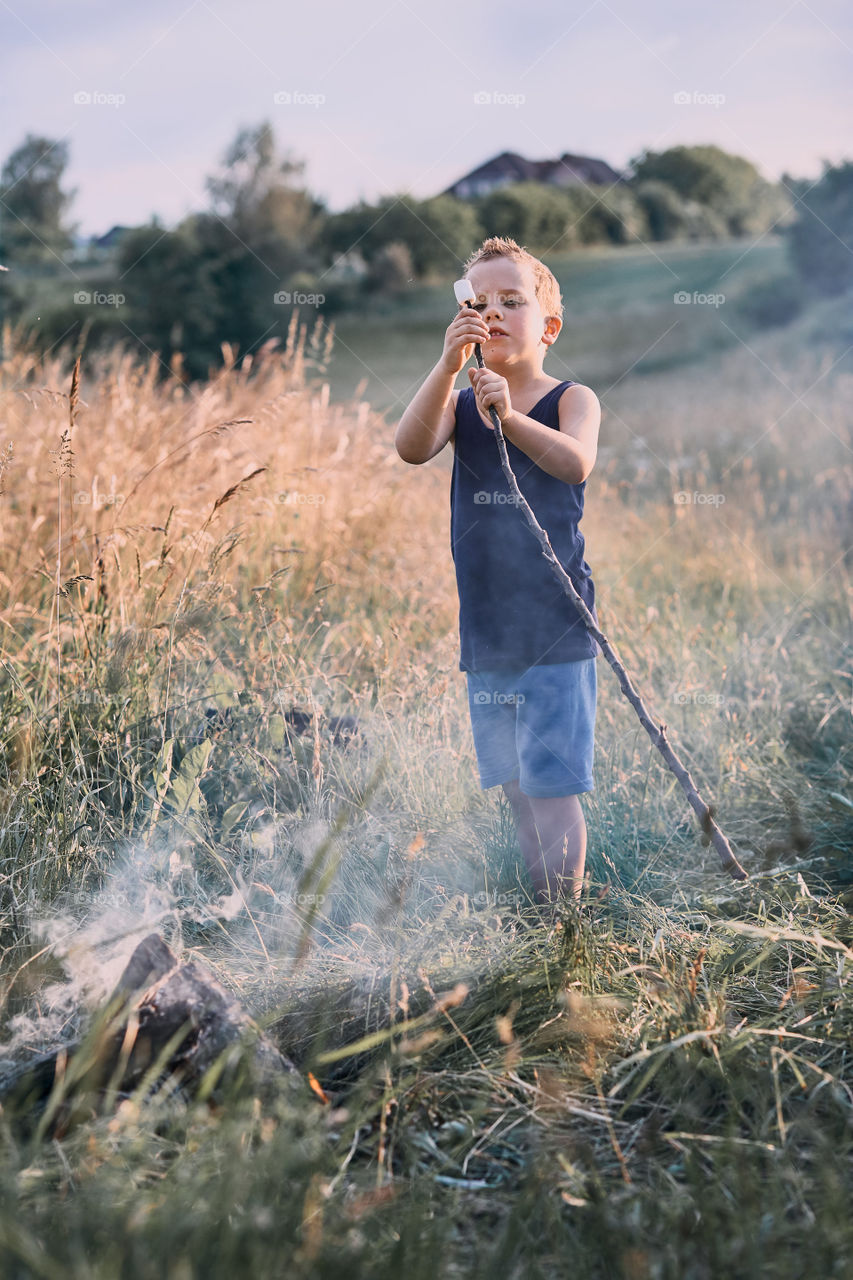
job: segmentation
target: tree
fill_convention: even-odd
[[[364,285],[367,292],[388,295],[401,294],[414,277],[414,269],[410,252],[406,244],[399,242],[390,242],[375,255],[365,276]]]
[[[780,187],[763,179],[751,162],[712,145],[698,146],[678,146],[661,153],[649,151],[631,161],[633,174],[630,180],[632,186],[651,180],[667,183],[684,201],[693,201],[705,206],[721,218],[730,235],[759,234],[784,217],[790,208],[790,201]]]
[[[467,203],[444,194],[421,202],[405,193],[385,197],[374,205],[363,202],[328,218],[323,237],[323,244],[329,258],[341,255],[357,247],[369,265],[391,243],[405,245],[409,252],[414,270],[419,278],[456,270],[483,234],[475,210]]]
[[[133,229],[122,241],[116,273],[127,296],[127,308],[117,316],[126,326],[122,336],[160,354],[164,373],[176,352],[183,352],[185,370],[192,377],[203,378],[218,354],[220,342],[228,336],[225,301],[217,279],[217,260],[208,250],[196,219],[190,216],[173,231],[166,231],[154,224]]]
[[[648,222],[644,206],[639,202],[633,190],[623,183],[610,187],[592,187],[589,192],[598,198],[588,208],[582,219],[582,233],[588,242],[622,244],[629,244],[648,236]]]
[[[273,130],[267,121],[258,126],[240,130],[225,154],[221,173],[206,178],[206,188],[210,197],[211,212],[247,244],[258,244],[266,240],[275,240],[303,253],[315,239],[323,208],[300,183],[306,164],[286,156],[278,158]]]
[[[7,159],[0,174],[0,261],[10,267],[16,263],[29,264],[55,259],[71,245],[75,227],[66,225],[65,216],[77,190],[63,191],[61,184],[68,161],[68,143],[27,133],[25,140]]]
[[[679,240],[686,237],[688,220],[685,204],[680,195],[667,183],[654,179],[648,179],[637,183],[634,189],[638,200],[645,210],[651,239],[655,241]]]
[[[509,236],[533,252],[557,251],[565,246],[564,241],[570,220],[570,210],[564,191],[538,182],[526,181],[500,187],[476,199],[474,204],[487,235]]]
[[[800,277],[816,292],[831,295],[838,295],[853,286],[853,162],[847,161],[834,167],[824,161],[824,171],[818,183],[807,190],[806,184],[799,184],[800,200],[797,205],[798,218],[788,230],[789,256]]]
[[[222,172],[207,179],[206,186],[211,200],[210,211],[194,216],[193,227],[222,318],[219,339],[231,342],[244,354],[266,339],[285,336],[292,304],[281,302],[321,265],[318,247],[326,209],[300,184],[305,162],[278,157],[272,127],[265,122],[256,127],[240,130],[224,156]]]

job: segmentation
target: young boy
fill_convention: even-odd
[[[501,422],[511,465],[523,493],[575,587],[595,617],[594,588],[579,528],[586,480],[596,460],[600,415],[599,400],[590,388],[544,374],[542,361],[561,330],[563,310],[558,283],[546,266],[509,238],[488,238],[465,264],[465,274],[477,295],[473,308],[462,307],[445,332],[443,354],[405,411],[396,428],[395,445],[403,461],[422,465],[454,440],[451,491],[451,540],[460,604],[460,669],[467,673],[469,707],[482,790],[502,784],[516,819],[521,850],[539,903],[553,902],[560,895],[580,900],[586,851],[586,828],[578,794],[593,790],[592,764],[597,691],[596,644],[544,557],[511,494],[502,471],[488,407],[494,406]],[[485,369],[469,368],[470,387],[454,391],[455,378],[472,355],[476,341],[482,344]]]

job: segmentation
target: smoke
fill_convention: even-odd
[[[301,986],[326,983],[332,954],[339,962],[345,949],[348,978],[372,988],[378,968],[416,958],[425,945],[423,928],[399,929],[411,899],[430,896],[433,912],[464,892],[460,882],[466,878],[456,856],[436,882],[433,868],[414,867],[412,857],[424,840],[397,849],[383,823],[369,816],[358,835],[316,816],[253,826],[240,866],[213,857],[204,874],[192,861],[205,856],[159,839],[131,843],[114,861],[108,882],[100,891],[77,891],[29,918],[29,931],[36,952],[43,950],[61,965],[65,978],[39,987],[29,1009],[6,1018],[0,1048],[0,1075],[17,1059],[75,1039],[92,1013],[107,1001],[138,942],[153,931],[160,934],[177,956],[189,945],[202,948],[241,985],[287,978],[298,967]]]
[[[159,932],[177,950],[181,950],[183,924],[235,919],[246,906],[246,890],[238,876],[231,891],[214,900],[187,901],[186,865],[177,851],[141,843],[132,845],[120,859],[105,888],[94,893],[81,891],[60,898],[49,914],[32,914],[28,929],[36,951],[49,952],[64,970],[66,980],[51,982],[40,988],[31,1010],[8,1018],[5,1024],[6,1040],[0,1047],[0,1060],[12,1058],[25,1050],[36,1052],[74,1036],[82,1017],[102,1005],[114,989],[135,947],[148,933]]]

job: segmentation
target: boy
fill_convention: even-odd
[[[512,240],[493,236],[466,263],[465,274],[478,296],[472,308],[462,307],[445,332],[443,354],[399,420],[394,438],[402,460],[421,465],[454,440],[451,492],[451,541],[460,601],[460,669],[467,673],[469,706],[482,790],[501,784],[514,812],[521,850],[539,903],[553,902],[560,894],[580,900],[586,851],[586,829],[578,794],[593,790],[592,766],[597,687],[595,658],[599,648],[542,555],[539,544],[513,502],[501,466],[488,406],[496,407],[518,485],[550,539],[556,555],[595,618],[594,588],[579,528],[585,482],[595,462],[601,413],[593,390],[543,373],[543,359],[561,331],[563,310],[558,283],[547,267]],[[482,344],[485,369],[468,369],[470,387],[454,391],[454,382],[478,343]]]

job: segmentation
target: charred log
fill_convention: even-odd
[[[158,935],[148,935],[135,950],[107,1004],[83,1039],[23,1065],[0,1089],[3,1111],[31,1128],[46,1111],[56,1112],[50,1131],[62,1130],[75,1119],[101,1111],[106,1100],[117,1101],[141,1087],[151,1091],[168,1080],[171,1086],[190,1097],[205,1083],[212,1097],[222,1097],[223,1091],[248,1088],[264,1096],[276,1090],[284,1080],[302,1082],[295,1065],[259,1030],[232,995],[197,962],[180,963]]]

